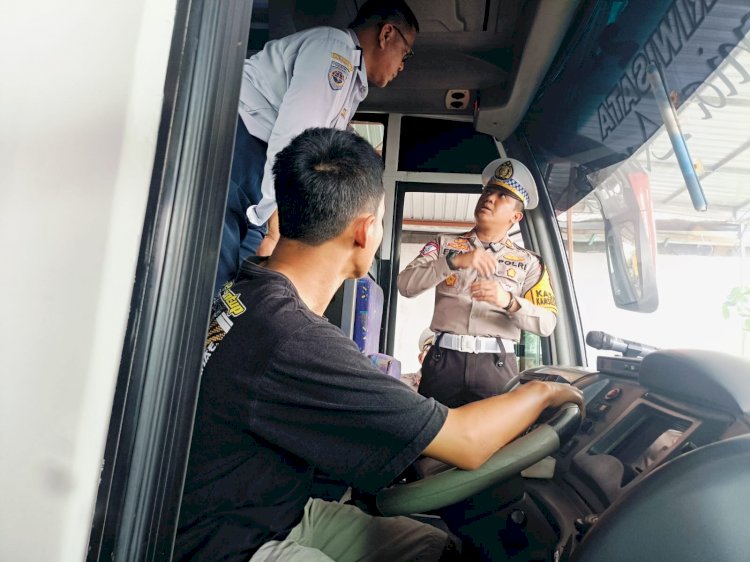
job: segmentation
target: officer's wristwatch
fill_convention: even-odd
[[[456,253],[457,252],[451,251],[446,254],[446,262],[450,270],[454,271],[458,269],[458,267],[454,265],[453,258],[455,257]]]
[[[510,296],[509,303],[504,307],[503,308],[504,310],[509,312],[513,306],[516,300],[514,295],[511,294]]]

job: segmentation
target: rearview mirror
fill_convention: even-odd
[[[609,275],[614,302],[618,308],[640,312],[652,312],[658,308],[658,293],[656,281],[656,242],[648,175],[634,164],[626,163],[599,184],[593,192],[600,204],[604,225]]]

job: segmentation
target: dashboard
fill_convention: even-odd
[[[476,498],[446,515],[460,522],[458,532],[478,560],[510,558],[515,560],[566,559],[601,515],[615,502],[655,470],[669,461],[703,446],[735,436],[750,433],[750,373],[747,363],[742,360],[708,352],[668,350],[648,355],[644,358],[600,357],[595,372],[579,368],[539,367],[522,373],[522,383],[537,380],[567,382],[581,389],[585,396],[586,416],[575,435],[560,447],[554,456],[553,476],[530,477],[534,470],[487,493],[496,501],[493,509],[478,515]],[[490,525],[503,530],[488,538],[487,531]]]

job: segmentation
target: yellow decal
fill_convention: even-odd
[[[332,52],[331,56],[333,60],[337,61],[347,68],[350,73],[353,69],[353,67],[349,60],[335,52]]]
[[[530,290],[525,293],[524,297],[535,305],[543,307],[557,314],[558,310],[556,304],[556,299],[552,289],[547,271],[545,269],[541,278]]]
[[[233,292],[229,286],[225,286],[221,294],[221,298],[227,309],[229,316],[236,317],[242,314],[246,311],[246,308],[239,298],[241,295]]]
[[[509,268],[506,272],[507,276],[511,278],[515,278],[516,274],[516,270],[512,268]]]
[[[509,248],[513,248],[513,244],[512,241],[508,240],[505,241],[505,246]]]
[[[512,254],[507,254],[502,257],[504,260],[520,262],[525,261],[525,256],[518,255]]]
[[[446,248],[452,249],[460,251],[471,251],[471,246],[469,240],[462,238],[458,238],[446,244]]]
[[[457,276],[454,272],[454,274],[452,274],[447,278],[446,278],[445,282],[448,287],[454,287],[457,281]]]

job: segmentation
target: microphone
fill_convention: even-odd
[[[643,344],[619,338],[600,331],[589,331],[586,337],[586,343],[590,346],[602,350],[612,350],[621,353],[625,357],[642,357],[659,349]]]

